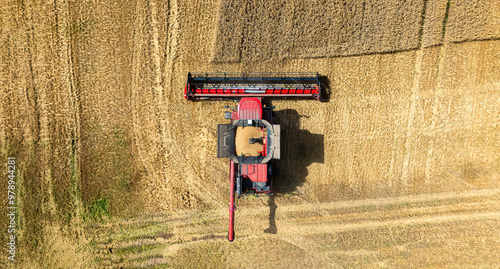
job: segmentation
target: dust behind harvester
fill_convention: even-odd
[[[318,73],[189,73],[184,94],[185,99],[193,101],[200,100],[234,100],[239,101],[238,105],[231,111],[225,113],[225,118],[230,120],[230,124],[217,124],[217,158],[229,158],[230,195],[229,218],[229,230],[228,237],[229,241],[234,241],[234,229],[235,195],[242,196],[250,193],[272,195],[273,171],[273,159],[280,159],[280,126],[275,119],[272,106],[266,105],[266,101],[274,99],[306,99],[321,100],[321,86]]]

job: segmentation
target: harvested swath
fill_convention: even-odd
[[[77,136],[78,116],[77,98],[71,74],[70,37],[73,29],[68,12],[68,6],[64,4],[56,6],[45,3],[16,2],[3,4],[0,12],[3,24],[1,40],[2,44],[0,56],[3,67],[0,71],[2,94],[1,99],[7,101],[1,103],[0,128],[5,130],[1,138],[2,149],[1,154],[2,161],[5,165],[7,156],[16,158],[16,201],[19,208],[16,213],[17,220],[16,235],[20,247],[26,252],[35,252],[35,244],[41,241],[43,219],[58,222],[62,225],[79,225],[81,218],[81,206],[77,192],[78,180],[77,154],[79,153],[73,142]],[[2,219],[2,229],[8,223]]]
[[[489,1],[475,0],[471,1],[461,0],[459,1],[451,1],[451,4],[447,23],[445,27],[446,34],[445,36],[446,40],[453,42],[458,42],[470,40],[479,40],[500,38],[500,1]]]
[[[216,62],[265,60],[269,58],[290,58],[340,56],[399,51],[414,49],[419,47],[423,5],[421,1],[392,1],[380,3],[357,1],[339,1],[335,2],[315,1],[295,1],[284,3],[254,0],[256,1],[221,2],[218,27],[212,60]]]
[[[472,91],[473,96],[482,96],[478,90],[478,85],[491,85],[500,81],[500,72],[498,68],[498,64],[500,57],[500,41],[478,41],[476,42],[468,42],[465,44],[455,44],[449,47],[446,55],[443,80],[443,88],[448,89],[462,89]]]
[[[119,212],[125,213],[123,204],[134,207],[140,203],[131,204],[127,202],[133,194],[138,184],[138,171],[136,167],[140,159],[133,158],[134,150],[130,105],[131,71],[131,48],[133,44],[133,26],[135,6],[127,3],[115,4],[101,2],[95,3],[75,4],[71,6],[72,22],[72,62],[74,70],[75,84],[79,92],[81,109],[80,114],[80,129],[79,140],[82,150],[80,157],[82,169],[82,198],[88,203],[101,198],[109,198],[112,215]],[[147,78],[151,77],[151,67],[143,75]],[[151,91],[142,93],[147,96]],[[150,34],[144,37],[151,38]]]

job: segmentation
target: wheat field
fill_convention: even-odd
[[[7,245],[2,243],[1,267],[38,268],[164,267],[169,268],[311,267],[316,268],[361,267],[497,267],[500,263],[499,209],[500,171],[500,24],[499,1],[410,0],[406,1],[270,1],[256,0],[120,1],[4,1],[0,7],[0,161],[1,181],[7,190],[7,157],[16,157],[16,262],[7,260]],[[235,243],[226,242],[229,190],[227,159],[216,159],[216,125],[224,122],[224,105],[234,106],[233,102],[187,102],[182,95],[188,72],[279,72],[319,72],[325,79],[330,101],[273,101],[282,131],[282,158],[277,164],[280,171],[273,197],[255,197],[237,201]],[[7,231],[7,191],[1,191],[0,230]],[[2,242],[7,242],[9,233],[1,232]]]

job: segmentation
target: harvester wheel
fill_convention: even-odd
[[[279,176],[279,171],[276,165],[274,163],[268,166],[268,179],[273,178],[275,178]]]

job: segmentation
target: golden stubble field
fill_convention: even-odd
[[[139,267],[143,266],[178,267],[496,267],[500,262],[499,210],[500,164],[500,26],[498,1],[386,1],[374,4],[367,1],[153,1],[84,1],[7,1],[0,7],[0,127],[2,175],[6,174],[7,157],[16,156],[17,220],[18,251],[16,265],[3,256],[0,265],[28,267]],[[216,123],[223,123],[224,106],[232,102],[187,102],[181,97],[188,71],[258,72],[263,71],[316,71],[326,78],[330,91],[330,102],[296,101],[274,101],[282,127],[283,151],[275,196],[237,200],[236,242],[225,242],[229,191],[227,159],[216,159]],[[6,203],[2,203],[1,230],[7,231]],[[7,192],[1,192],[0,199],[7,201]],[[2,242],[6,242],[8,233],[1,233]]]

